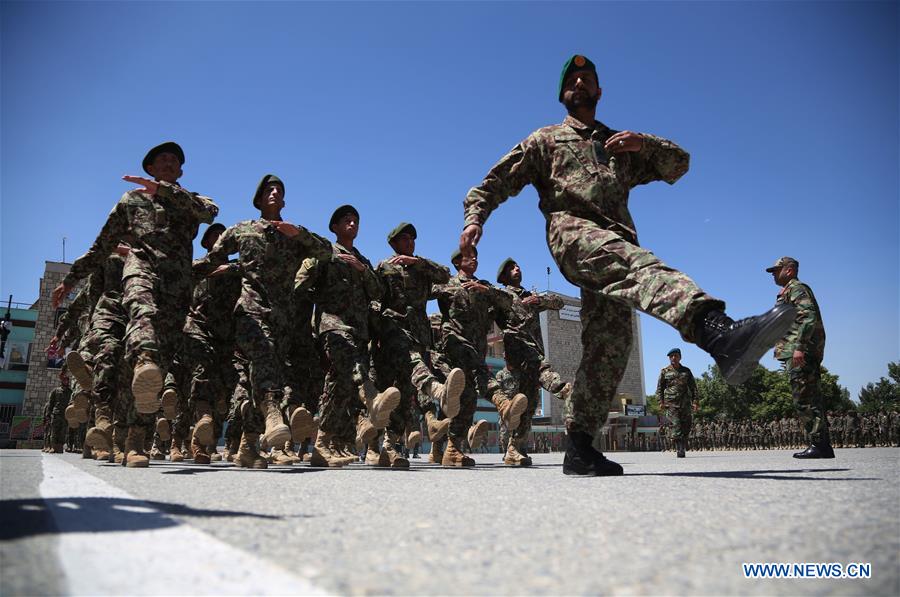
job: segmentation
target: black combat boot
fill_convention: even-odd
[[[594,476],[596,471],[594,464],[594,451],[591,446],[592,441],[592,437],[583,432],[567,431],[566,438],[567,443],[563,466],[563,471],[565,475],[588,476]]]
[[[794,452],[793,457],[799,459],[830,459],[835,457],[833,449],[829,442],[816,443],[814,442],[806,449],[801,452],[795,453]]]
[[[676,451],[677,449],[676,456],[678,458],[685,458],[686,454],[685,453],[685,443],[683,439],[679,440],[676,440]]]
[[[695,323],[695,341],[698,346],[710,354],[715,360],[726,382],[731,385],[739,385],[748,379],[758,365],[758,360],[786,334],[793,322],[796,314],[796,307],[786,304],[779,304],[764,314],[735,321],[719,310],[708,311],[699,316]]]

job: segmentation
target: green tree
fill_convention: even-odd
[[[868,384],[860,390],[859,397],[860,406],[859,411],[865,413],[871,413],[884,409],[888,410],[900,408],[900,362],[892,362],[888,364],[888,378],[881,377],[878,382]]]
[[[654,415],[658,416],[662,414],[659,403],[659,401],[655,393],[646,396],[645,402],[648,415]]]

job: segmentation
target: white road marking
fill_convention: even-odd
[[[207,534],[180,522],[164,512],[50,454],[42,454],[43,479],[39,488],[41,497],[46,500],[59,530],[58,559],[65,574],[68,594],[81,595],[326,595],[324,590],[252,554],[235,548]]]

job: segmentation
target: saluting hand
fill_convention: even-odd
[[[278,222],[273,222],[273,224],[278,231],[285,236],[289,238],[293,238],[299,235],[300,231],[297,226],[287,222],[280,221]]]
[[[522,303],[529,306],[538,304],[540,302],[540,298],[539,297],[535,295],[531,295],[522,300]]]
[[[640,133],[636,133],[631,131],[622,131],[610,136],[604,146],[604,150],[608,153],[616,154],[626,152],[637,152],[641,150],[643,143],[643,137]]]
[[[219,266],[214,270],[207,275],[208,278],[210,278],[222,275],[230,270],[231,268],[230,264],[224,264]]]
[[[128,175],[124,175],[122,179],[133,184],[142,185],[142,188],[136,189],[138,192],[149,195],[155,195],[159,187],[159,183],[155,181],[142,177]]]
[[[400,265],[411,265],[418,262],[420,260],[418,257],[405,255],[395,255],[387,260],[389,264]]]
[[[57,309],[66,295],[70,292],[71,288],[67,286],[63,283],[61,283],[51,292],[51,298],[52,304],[54,309]]]

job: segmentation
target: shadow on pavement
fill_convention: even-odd
[[[173,527],[182,523],[172,516],[182,516],[206,518],[225,517],[248,517],[273,520],[281,520],[280,516],[275,516],[223,510],[195,509],[184,505],[150,501],[117,498],[89,497],[85,498],[69,498],[6,500],[0,501],[0,541],[13,540],[42,534],[82,532],[125,532]]]
[[[760,479],[790,481],[804,480],[809,481],[869,481],[882,480],[881,478],[859,477],[826,477],[804,476],[808,473],[819,473],[846,472],[852,470],[847,468],[832,468],[830,469],[804,469],[764,470],[715,471],[678,472],[662,473],[626,473],[627,476],[659,476],[738,479]]]

